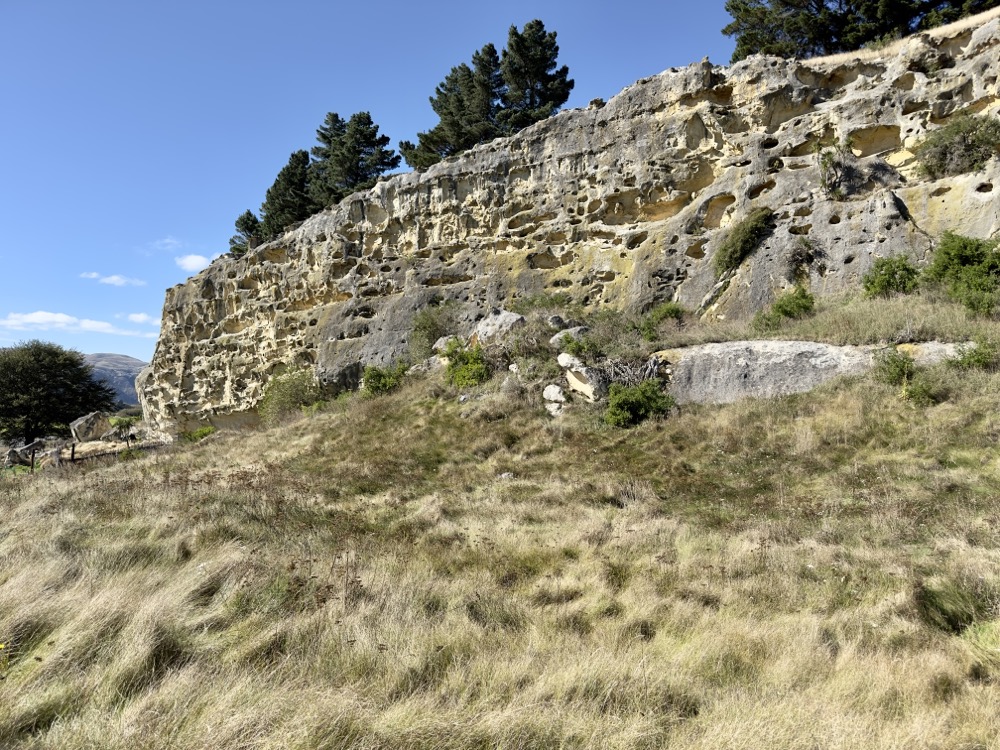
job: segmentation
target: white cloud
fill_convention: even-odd
[[[7,330],[28,332],[56,330],[70,332],[101,333],[115,335],[149,338],[156,338],[156,333],[123,329],[119,328],[108,322],[89,319],[82,319],[63,313],[55,313],[44,311],[38,311],[30,313],[10,313],[4,318],[0,318],[0,330]]]
[[[109,285],[121,287],[128,286],[145,286],[146,282],[143,280],[126,277],[119,274],[115,274],[108,276],[101,276],[99,273],[93,272],[80,273],[80,277],[86,279],[96,279],[99,283]]]
[[[130,322],[138,324],[146,324],[158,326],[160,325],[160,320],[145,313],[134,313],[127,315],[127,318]]]
[[[183,270],[193,273],[204,269],[211,263],[211,259],[201,255],[191,254],[175,258],[175,263]]]

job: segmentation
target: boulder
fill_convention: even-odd
[[[549,402],[562,403],[566,402],[566,397],[562,388],[558,385],[554,384],[550,384],[543,390],[543,399]]]
[[[102,436],[111,430],[108,414],[98,411],[91,413],[72,422],[70,428],[74,439],[78,442],[87,442],[100,440]]]
[[[603,372],[596,368],[586,366],[579,358],[564,352],[559,355],[558,362],[565,370],[565,375],[570,389],[581,394],[591,402],[597,402],[607,394],[608,386],[607,378]]]
[[[527,320],[521,315],[501,309],[495,309],[479,322],[469,341],[470,346],[483,345],[502,338],[509,334],[514,329],[524,325]]]
[[[589,331],[589,327],[585,326],[577,326],[560,331],[550,338],[550,343],[553,347],[560,348],[565,345],[568,340],[579,340],[583,335]]]

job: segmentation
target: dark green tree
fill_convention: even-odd
[[[261,215],[260,234],[263,239],[270,239],[281,235],[288,225],[301,221],[316,212],[321,208],[312,198],[309,188],[309,154],[304,149],[292,153],[286,166],[282,168],[271,187],[267,191],[265,200],[260,209]]]
[[[722,32],[736,39],[736,48],[732,57],[733,63],[755,53],[802,58],[854,50],[866,45],[893,39],[972,15],[1000,5],[1000,0],[727,0],[726,9],[734,19]]]
[[[557,67],[558,47],[556,40],[556,32],[546,32],[543,22],[537,19],[527,23],[520,33],[514,25],[509,30],[508,41],[501,58],[501,71],[506,90],[504,97],[504,106],[499,115],[500,122],[508,132],[515,132],[552,115],[567,101],[575,82],[568,78],[568,66]]]
[[[500,68],[500,58],[493,44],[488,44],[473,55],[471,68],[467,63],[454,67],[442,83],[436,87],[435,96],[430,98],[431,107],[439,117],[439,123],[429,131],[418,134],[418,144],[403,140],[400,144],[400,149],[409,166],[420,169],[428,167],[442,159],[502,135],[503,131],[497,120],[504,91],[504,84]]]
[[[92,369],[79,352],[65,349],[55,344],[34,340],[6,348],[0,348],[0,437],[8,441],[22,439],[27,442],[52,434],[68,435],[70,422],[95,410],[111,410],[115,404],[115,392],[102,381],[94,380]]]
[[[371,187],[382,174],[399,166],[401,157],[388,147],[390,140],[388,136],[379,135],[379,129],[368,112],[360,112],[353,115],[346,123],[335,113],[329,113],[322,128],[316,132],[320,144],[312,150],[316,159],[310,167],[311,194],[321,207],[337,202],[353,192]]]
[[[241,257],[256,246],[261,241],[262,235],[261,222],[253,212],[249,209],[238,217],[234,224],[238,233],[229,239],[230,253],[235,257]]]

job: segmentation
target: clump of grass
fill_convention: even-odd
[[[672,396],[663,392],[661,380],[651,379],[634,386],[626,386],[615,382],[609,387],[608,404],[604,414],[604,421],[610,425],[623,428],[635,426],[648,418],[667,414],[675,407],[676,403]]]
[[[962,114],[951,117],[945,125],[931,132],[915,150],[915,154],[925,174],[933,179],[977,171],[983,168],[990,159],[1000,153],[1000,121],[997,117]]]
[[[721,277],[738,266],[755,251],[772,230],[774,211],[766,206],[754,210],[743,220],[731,228],[716,251],[713,262],[717,278]]]
[[[868,273],[863,276],[862,283],[865,294],[869,297],[881,297],[885,298],[898,294],[909,294],[915,291],[919,285],[920,271],[904,256],[894,256],[886,258],[877,259]]]
[[[215,427],[211,425],[205,425],[192,431],[182,433],[180,437],[183,441],[191,443],[196,443],[201,441],[213,434],[217,431]]]
[[[877,354],[873,375],[877,381],[894,386],[902,386],[912,380],[916,374],[917,368],[912,358],[894,349]]]
[[[288,370],[271,378],[265,387],[262,399],[258,407],[258,412],[264,424],[273,425],[306,407],[313,405],[321,400],[322,392],[312,368],[302,367]]]
[[[791,320],[803,318],[812,314],[815,309],[815,297],[801,285],[797,285],[793,290],[777,297],[771,307],[766,311],[757,312],[751,327],[759,331],[773,331],[780,327],[785,320]]]
[[[384,368],[369,364],[364,370],[363,377],[363,391],[365,395],[373,397],[389,393],[397,389],[402,383],[408,369],[408,362],[401,361],[392,366]]]
[[[465,346],[456,340],[452,340],[449,344],[444,353],[447,360],[446,376],[449,383],[458,388],[468,388],[477,386],[489,380],[492,374],[489,363],[482,348],[477,345],[470,348]]]
[[[960,634],[978,620],[991,613],[991,593],[982,582],[963,581],[948,577],[940,577],[935,579],[918,581],[913,588],[913,601],[920,617],[926,624],[949,633]]]
[[[520,631],[527,625],[527,617],[523,610],[509,597],[494,593],[477,593],[468,599],[465,604],[465,611],[470,620],[488,630],[499,630]]]

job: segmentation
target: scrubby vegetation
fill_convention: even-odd
[[[897,294],[909,294],[916,290],[919,282],[920,272],[905,256],[895,256],[876,259],[871,269],[862,279],[862,284],[865,294],[870,297],[887,297]]]
[[[762,207],[754,210],[744,219],[729,230],[716,251],[713,262],[716,275],[720,277],[737,267],[758,248],[771,231],[774,213],[770,208]]]
[[[303,408],[316,404],[322,397],[322,390],[312,369],[308,367],[291,368],[274,376],[267,383],[258,411],[262,421],[268,425],[274,425],[298,412]]]
[[[611,385],[608,396],[608,405],[605,411],[604,418],[609,425],[620,427],[632,427],[651,417],[667,414],[675,405],[674,399],[663,391],[663,384],[656,380],[647,380],[635,386],[627,386],[617,383]]]
[[[815,298],[804,286],[798,285],[790,291],[778,296],[768,310],[760,312],[754,318],[752,326],[759,331],[767,332],[777,330],[785,320],[802,318],[812,314],[815,308]]]
[[[964,114],[951,117],[945,125],[931,132],[914,151],[925,175],[934,179],[981,170],[990,159],[1000,154],[1000,119],[994,116]]]
[[[409,367],[407,362],[402,361],[383,369],[372,364],[366,367],[363,374],[363,390],[366,395],[371,396],[383,395],[396,389],[401,385]]]
[[[924,271],[924,278],[930,283],[940,284],[950,298],[960,303],[974,313],[985,315],[992,313],[1000,300],[1000,242],[976,239],[946,232],[938,244],[932,262]]]
[[[447,361],[446,374],[449,383],[458,388],[468,388],[477,386],[487,381],[491,375],[491,369],[482,348],[478,346],[466,347],[457,340],[452,340],[446,349],[444,355]]]

